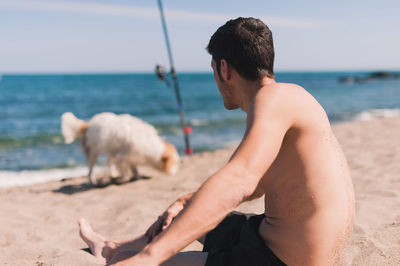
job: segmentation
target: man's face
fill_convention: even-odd
[[[221,95],[223,98],[225,108],[229,110],[237,109],[239,106],[234,102],[233,98],[232,93],[229,87],[223,79],[222,75],[221,73],[221,79],[219,74],[218,76],[218,72],[216,66],[216,62],[212,59],[211,65],[216,83]]]

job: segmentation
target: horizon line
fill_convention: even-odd
[[[154,71],[53,71],[55,72],[47,71],[21,71],[1,72],[0,70],[0,78],[9,75],[123,75],[146,74],[150,74],[155,75]],[[293,69],[279,70],[275,71],[275,74],[284,73],[324,73],[347,72],[400,72],[400,67],[399,69],[389,68],[376,68],[372,69],[321,69],[323,70],[309,69],[299,70]],[[212,74],[212,71],[204,70],[186,70],[182,71],[177,71],[177,74]],[[169,74],[169,72],[166,73]]]

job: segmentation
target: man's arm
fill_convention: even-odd
[[[264,95],[265,93],[260,91],[248,114],[248,126],[245,136],[233,157],[225,166],[209,178],[194,195],[187,207],[181,212],[167,229],[158,235],[136,256],[130,259],[133,263],[135,259],[151,258],[155,265],[163,262],[178,252],[186,246],[212,229],[229,213],[235,209],[240,203],[250,198],[255,193],[261,179],[275,159],[280,149],[284,136],[291,125],[291,117],[276,95]]]
[[[259,198],[263,196],[264,196],[265,193],[263,189],[259,186],[258,186],[252,195],[251,195],[245,199],[243,200],[246,201],[251,201]]]

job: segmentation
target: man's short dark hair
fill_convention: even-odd
[[[248,80],[258,80],[265,77],[274,78],[273,66],[274,60],[274,53],[272,33],[267,26],[261,20],[253,18],[246,18],[241,17],[227,22],[216,31],[211,38],[209,43],[207,49],[216,63],[217,71],[220,78],[220,61],[224,59],[244,78]]]

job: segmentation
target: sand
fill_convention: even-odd
[[[92,188],[87,185],[87,178],[82,177],[21,187],[13,187],[0,190],[0,265],[102,265],[99,261],[84,250],[87,246],[79,239],[77,221],[80,217],[85,217],[98,232],[111,239],[126,239],[142,233],[153,220],[172,202],[180,195],[193,191],[209,176],[226,162],[234,149],[229,148],[212,152],[207,152],[184,158],[182,163],[181,170],[176,176],[167,176],[149,168],[140,168],[141,174],[149,178],[142,179],[123,185],[112,185],[102,188]],[[343,123],[334,125],[334,131],[345,152],[351,168],[356,195],[356,217],[354,230],[343,257],[343,265],[400,265],[400,117]],[[238,207],[240,211],[261,213],[263,209],[262,200],[257,200]],[[200,250],[202,245],[193,242],[186,250]]]

